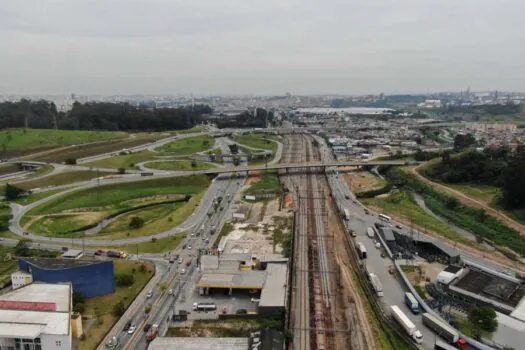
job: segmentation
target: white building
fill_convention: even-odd
[[[0,296],[0,349],[46,350],[54,349],[67,350],[72,349],[71,313],[72,307],[72,288],[70,284],[55,284],[33,283]]]
[[[31,274],[21,271],[17,271],[11,274],[12,287],[13,289],[17,289],[33,282],[33,279]]]

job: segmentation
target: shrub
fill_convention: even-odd
[[[122,287],[128,287],[134,284],[134,276],[131,274],[121,274],[116,277],[116,282],[117,286]]]
[[[67,165],[75,165],[77,164],[77,160],[74,158],[69,158],[65,159],[64,163]]]
[[[144,224],[144,220],[139,217],[135,216],[133,216],[130,221],[129,223],[129,227],[133,229],[137,229],[143,226]]]
[[[121,300],[118,303],[113,306],[112,313],[115,317],[119,317],[123,315],[125,311],[125,307]]]

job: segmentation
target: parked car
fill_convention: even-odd
[[[95,255],[99,256],[100,255],[104,255],[106,252],[105,251],[101,249],[97,249],[94,254]]]
[[[150,327],[151,329],[152,324],[148,323],[144,325],[143,330],[145,332],[149,331]]]
[[[173,295],[173,289],[169,289],[168,291],[168,295]]]
[[[135,325],[131,325],[128,330],[127,333],[129,334],[133,334],[135,332],[136,328],[136,326]]]
[[[147,293],[146,298],[150,299],[148,298],[151,298],[153,295],[153,291],[151,290]]]

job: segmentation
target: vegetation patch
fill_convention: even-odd
[[[123,260],[114,260],[114,270],[116,279],[122,278],[118,276],[129,275],[133,276],[131,285],[117,285],[116,292],[110,295],[93,298],[85,300],[82,314],[94,320],[94,322],[83,340],[79,342],[77,349],[86,350],[95,349],[107,333],[117,321],[121,317],[114,314],[117,309],[126,310],[132,302],[152,277],[154,272],[154,267],[151,263]],[[123,304],[117,306],[120,302]]]
[[[200,320],[194,321],[192,327],[177,327],[169,328],[166,335],[168,337],[249,337],[250,333],[265,328],[269,328],[283,330],[283,319],[279,318],[261,317],[257,319],[241,319],[219,320]]]
[[[2,149],[4,157],[13,157],[31,153],[47,149],[61,147],[69,145],[84,143],[88,143],[105,140],[112,140],[127,137],[128,133],[122,132],[96,131],[62,130],[44,129],[8,129],[0,132],[0,146]]]
[[[271,150],[274,156],[277,150],[277,144],[271,140],[271,136],[264,134],[257,134],[253,133],[249,134],[237,135],[233,137],[234,141],[238,142],[239,144],[254,148],[260,149]]]
[[[146,167],[152,169],[163,170],[182,171],[203,170],[213,168],[216,166],[211,163],[193,160],[175,160],[173,161],[151,162],[145,164]]]
[[[15,173],[22,171],[20,167],[16,164],[11,164],[13,163],[9,164],[0,165],[0,176],[7,175]]]
[[[189,138],[181,139],[175,141],[162,146],[156,149],[156,151],[173,153],[177,155],[187,155],[196,153],[208,150],[214,145],[214,141],[213,137],[205,135],[207,136],[201,136]]]
[[[74,183],[76,182],[87,181],[95,178],[113,174],[108,172],[86,171],[70,171],[49,176],[42,178],[29,181],[19,182],[15,186],[28,190],[38,188],[43,188],[53,186],[59,186]]]
[[[364,205],[379,208],[380,208],[382,212],[389,214],[404,221],[424,228],[454,240],[459,240],[460,238],[458,234],[447,225],[427,213],[421,208],[418,205],[407,192],[401,191],[388,195],[389,197],[368,199],[363,200]]]
[[[91,162],[82,164],[84,165],[96,168],[112,168],[137,169],[136,164],[150,160],[156,159],[157,153],[147,150],[134,153],[133,152],[123,151],[119,155],[112,157]]]
[[[259,180],[251,185],[248,189],[244,191],[244,195],[255,195],[267,193],[271,193],[280,194],[282,191],[282,186],[280,182],[278,177],[277,172],[272,170],[273,171],[267,171],[261,172]]]

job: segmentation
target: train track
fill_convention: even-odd
[[[334,348],[329,332],[332,327],[332,322],[330,309],[332,305],[331,286],[325,230],[326,222],[324,192],[319,190],[318,175],[310,174],[301,169],[300,174],[286,173],[281,175],[285,184],[294,193],[296,206],[296,221],[294,247],[294,262],[292,308],[293,349],[321,350]],[[311,137],[304,135],[294,135],[285,139],[283,161],[307,162],[321,158],[313,148]]]

